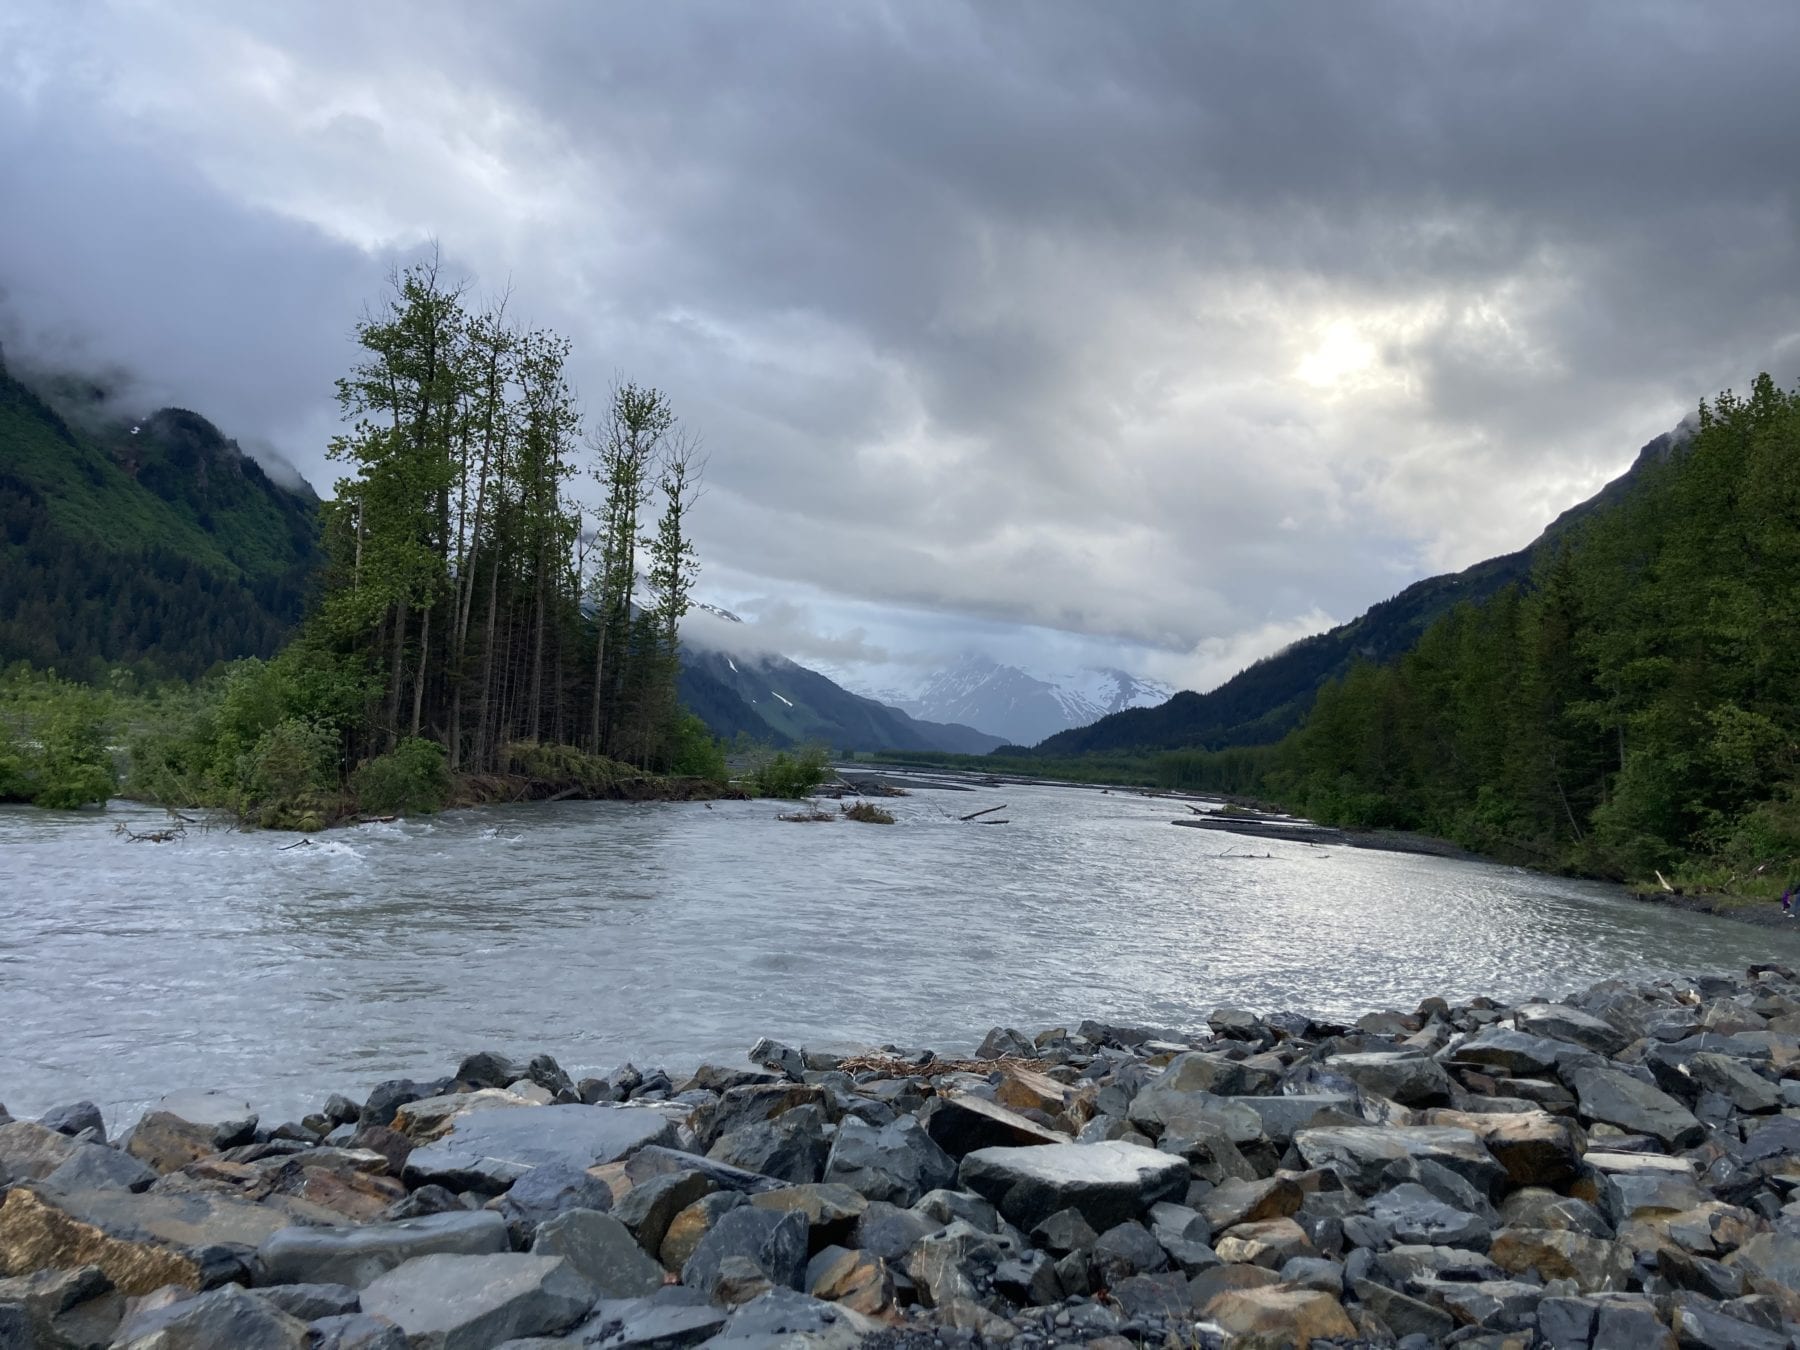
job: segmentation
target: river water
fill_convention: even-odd
[[[658,804],[566,803],[490,808],[336,831],[298,848],[292,835],[208,830],[165,845],[128,841],[114,827],[154,828],[167,818],[131,803],[72,815],[0,807],[0,1100],[19,1116],[82,1097],[99,1102],[114,1127],[177,1086],[240,1092],[272,1118],[298,1117],[335,1090],[359,1098],[379,1079],[446,1075],[466,1051],[551,1052],[576,1076],[631,1062],[683,1068],[708,1058],[736,1062],[758,1035],[829,1050],[890,1043],[966,1052],[996,1023],[1031,1031],[1088,1018],[1187,1028],[1223,1003],[1341,1015],[1416,1004],[1424,995],[1554,995],[1611,975],[1740,967],[1753,960],[1800,958],[1800,936],[1639,904],[1619,891],[1486,864],[1277,842],[1171,827],[1183,805],[1114,791],[1010,786],[971,793],[923,792],[890,801],[897,825],[782,823],[773,803]],[[1003,801],[1008,824],[983,828],[952,817]]]

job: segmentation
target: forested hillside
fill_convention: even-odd
[[[1631,469],[1592,498],[1564,513],[1524,550],[1481,562],[1461,572],[1423,579],[1346,624],[1301,641],[1253,665],[1209,693],[1181,692],[1157,707],[1129,709],[1046,739],[1032,753],[1047,760],[1093,754],[1143,753],[1171,749],[1261,745],[1274,742],[1304,720],[1321,685],[1345,675],[1357,661],[1389,662],[1412,647],[1432,622],[1459,604],[1482,602],[1507,587],[1527,581],[1535,565],[1564,543],[1584,522],[1626,498],[1649,469],[1667,459],[1679,442],[1666,434],[1645,445]]]
[[[1306,726],[1265,756],[1260,789],[1325,822],[1423,828],[1505,856],[1611,876],[1641,877],[1678,870],[1698,884],[1753,890],[1793,880],[1800,857],[1800,393],[1783,393],[1765,374],[1745,399],[1726,394],[1702,408],[1698,429],[1681,454],[1645,464],[1634,490],[1585,522],[1560,548],[1539,560],[1530,589],[1506,588],[1484,605],[1462,605],[1437,621],[1402,659],[1386,665],[1362,664],[1321,690]],[[1165,772],[1196,784],[1226,766],[1225,756],[1168,756]]]
[[[204,418],[182,409],[164,409],[138,422],[118,420],[74,386],[63,390],[66,416],[0,365],[0,650],[0,666],[22,661],[93,679],[115,665],[135,666],[148,673],[192,679],[220,661],[273,653],[300,620],[318,564],[318,503],[311,493],[280,487]]]

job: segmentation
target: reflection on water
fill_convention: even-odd
[[[1257,840],[1171,828],[1172,804],[1123,794],[1007,787],[1010,826],[979,828],[950,818],[988,798],[922,793],[892,802],[897,826],[781,824],[770,804],[561,804],[495,808],[339,832],[300,849],[290,836],[213,831],[165,845],[131,844],[110,833],[119,818],[141,824],[157,813],[117,804],[102,817],[0,808],[0,1100],[18,1114],[89,1096],[118,1124],[163,1090],[192,1084],[240,1091],[274,1115],[298,1115],[337,1089],[356,1095],[382,1077],[442,1075],[472,1048],[553,1053],[577,1075],[631,1059],[680,1066],[739,1055],[760,1034],[828,1049],[889,1041],[965,1051],[997,1022],[1033,1030],[1090,1016],[1183,1028],[1224,1002],[1340,1015],[1415,1003],[1427,994],[1554,994],[1616,973],[1731,967],[1800,952],[1800,937],[1640,905],[1614,890],[1485,865]]]

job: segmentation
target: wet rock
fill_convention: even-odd
[[[737,1309],[710,1344],[725,1350],[848,1350],[881,1329],[880,1324],[842,1305],[824,1302],[790,1289],[775,1288]]]
[[[0,1274],[25,1274],[46,1267],[98,1266],[124,1294],[142,1294],[171,1283],[198,1289],[208,1282],[205,1261],[196,1250],[210,1243],[252,1247],[292,1221],[287,1212],[214,1193],[169,1194],[91,1191],[69,1193],[13,1188],[0,1206]]]
[[[1790,1338],[1779,1331],[1762,1327],[1727,1315],[1723,1312],[1695,1306],[1680,1306],[1673,1311],[1672,1330],[1681,1350],[1788,1350],[1792,1343]]]
[[[713,1160],[792,1183],[811,1183],[819,1180],[829,1150],[824,1135],[824,1115],[817,1105],[803,1105],[788,1110],[771,1119],[752,1122],[719,1135],[706,1155]]]
[[[159,1175],[139,1160],[120,1150],[98,1144],[78,1143],[66,1159],[42,1178],[45,1188],[67,1192],[116,1189],[140,1192],[155,1184]]]
[[[1236,1144],[1248,1144],[1264,1139],[1263,1117],[1247,1103],[1251,1100],[1220,1097],[1207,1092],[1174,1090],[1159,1083],[1145,1088],[1132,1099],[1127,1118],[1149,1134],[1182,1138],[1201,1138],[1214,1134],[1222,1135]]]
[[[723,1262],[730,1257],[742,1257],[752,1261],[772,1283],[797,1290],[805,1271],[808,1229],[804,1216],[797,1213],[773,1213],[744,1204],[724,1214],[702,1238],[681,1270],[682,1283],[713,1297]]]
[[[853,1117],[842,1120],[829,1154],[823,1180],[845,1184],[868,1198],[910,1207],[927,1191],[952,1185],[957,1177],[957,1163],[933,1140],[915,1118],[903,1116],[879,1129]],[[1025,1152],[1033,1150],[1002,1150],[1010,1152]]]
[[[308,1283],[337,1283],[361,1290],[382,1275],[415,1258],[438,1254],[479,1255],[506,1252],[509,1245],[504,1219],[490,1211],[460,1211],[382,1224],[308,1228],[284,1228],[264,1241],[256,1253],[267,1284]]]
[[[79,1328],[71,1325],[83,1309],[106,1301],[123,1308],[123,1297],[110,1294],[112,1283],[98,1267],[90,1265],[71,1269],[48,1269],[0,1280],[0,1308],[17,1308],[19,1329],[13,1337],[22,1348],[37,1345],[55,1347],[90,1344]],[[90,1343],[102,1343],[111,1339],[110,1328],[100,1325]],[[5,1320],[0,1317],[0,1347],[12,1347],[5,1333]],[[116,1324],[119,1314],[115,1311],[109,1319]]]
[[[659,1253],[671,1222],[679,1212],[718,1189],[715,1182],[699,1171],[688,1170],[654,1176],[634,1186],[613,1207],[613,1214],[628,1227],[646,1252]]]
[[[509,1338],[551,1335],[571,1327],[589,1311],[596,1299],[594,1288],[562,1258],[506,1252],[486,1255],[437,1254],[417,1257],[381,1275],[362,1291],[363,1312],[393,1321],[404,1331],[413,1350],[485,1350]]]
[[[605,1106],[552,1105],[517,1109],[480,1111],[458,1118],[443,1139],[413,1150],[407,1157],[404,1177],[411,1187],[434,1182],[452,1189],[498,1194],[535,1167],[556,1164],[582,1169],[620,1159],[645,1145],[673,1143],[674,1129],[668,1120],[654,1111],[641,1108]]]
[[[1295,1135],[1294,1147],[1310,1167],[1334,1167],[1352,1189],[1366,1195],[1378,1190],[1385,1168],[1406,1156],[1432,1161],[1465,1178],[1484,1194],[1492,1195],[1505,1181],[1505,1172],[1479,1139],[1469,1130],[1445,1126],[1398,1128],[1350,1126],[1303,1130]]]
[[[1322,1112],[1342,1113],[1347,1117],[1355,1111],[1355,1097],[1347,1095],[1321,1093],[1285,1094],[1277,1096],[1238,1098],[1238,1105],[1258,1115],[1265,1136],[1276,1145],[1286,1147],[1297,1131],[1313,1125]]]
[[[1135,1221],[1126,1221],[1109,1229],[1097,1239],[1090,1254],[1090,1260],[1095,1274],[1102,1285],[1110,1288],[1128,1277],[1166,1270],[1169,1264],[1168,1256],[1148,1228]]]
[[[995,1102],[966,1093],[951,1093],[934,1098],[918,1117],[932,1139],[952,1158],[959,1159],[974,1150],[989,1147],[1024,1146],[1067,1142],[1067,1138]]]
[[[812,1297],[838,1304],[868,1316],[878,1316],[888,1311],[894,1303],[894,1286],[892,1276],[885,1261],[865,1251],[830,1246],[810,1262],[804,1280]]]
[[[1617,1070],[1598,1068],[1581,1068],[1573,1072],[1568,1083],[1577,1096],[1579,1114],[1586,1120],[1605,1122],[1627,1130],[1652,1135],[1667,1147],[1680,1148],[1699,1142],[1704,1137],[1705,1129],[1686,1107],[1662,1091]]]
[[[537,1225],[530,1249],[533,1255],[562,1257],[605,1298],[631,1298],[651,1294],[663,1285],[664,1269],[642,1249],[627,1227],[614,1216],[591,1209],[569,1209]]]
[[[90,1101],[81,1101],[54,1108],[39,1118],[39,1124],[60,1134],[73,1137],[92,1130],[91,1141],[104,1144],[106,1140],[104,1118],[98,1106]]]
[[[1117,1142],[977,1150],[965,1157],[961,1169],[962,1184],[993,1202],[1009,1221],[1027,1230],[1061,1209],[1074,1208],[1098,1231],[1145,1214],[1152,1204],[1185,1196],[1189,1173],[1184,1161],[1142,1146]]]
[[[976,1300],[984,1296],[1005,1253],[995,1238],[960,1220],[918,1242],[902,1260],[902,1269],[915,1285],[921,1301],[932,1307],[941,1307],[956,1299]]]
[[[672,1220],[658,1251],[658,1258],[666,1269],[678,1272],[683,1268],[703,1239],[726,1214],[749,1203],[741,1192],[716,1191],[684,1209]]]
[[[634,1187],[658,1175],[698,1172],[707,1178],[716,1189],[736,1191],[748,1195],[779,1188],[784,1184],[779,1180],[663,1145],[651,1144],[631,1152],[625,1163],[625,1175]]]
[[[1325,1067],[1348,1078],[1363,1089],[1408,1106],[1422,1107],[1448,1104],[1452,1096],[1451,1080],[1441,1064],[1426,1056],[1403,1052],[1371,1052],[1333,1055],[1324,1060]]]
[[[777,1118],[789,1111],[804,1106],[812,1106],[823,1112],[828,1100],[823,1089],[815,1084],[777,1082],[769,1084],[752,1084],[726,1089],[716,1101],[695,1110],[691,1122],[694,1134],[701,1147],[709,1150],[722,1135]]]
[[[83,1147],[80,1143],[44,1125],[23,1120],[0,1124],[0,1174],[17,1181],[41,1179],[65,1163]]]
[[[612,1350],[682,1350],[710,1339],[724,1327],[728,1316],[696,1293],[678,1286],[670,1286],[647,1298],[624,1300],[603,1300],[572,1335],[578,1344]]]
[[[856,1223],[853,1235],[853,1245],[889,1262],[897,1262],[922,1238],[939,1230],[940,1225],[916,1212],[879,1201],[871,1201]]]
[[[1188,1093],[1204,1093],[1220,1097],[1253,1096],[1273,1091],[1278,1081],[1278,1074],[1268,1069],[1246,1064],[1243,1060],[1217,1053],[1196,1051],[1180,1055],[1170,1063],[1156,1085],[1161,1090]]]
[[[398,1106],[393,1117],[392,1128],[415,1146],[427,1144],[442,1138],[458,1121],[475,1113],[501,1109],[514,1110],[540,1104],[532,1098],[504,1088],[484,1088],[471,1091],[448,1093],[419,1099]]]
[[[360,1311],[360,1293],[347,1285],[332,1283],[292,1283],[252,1291],[257,1297],[290,1316],[305,1322],[311,1322],[323,1317],[347,1315]]]
[[[1533,1077],[1554,1076],[1560,1064],[1571,1056],[1570,1047],[1554,1040],[1498,1025],[1485,1028],[1456,1047],[1446,1055],[1445,1062],[1453,1067],[1470,1068],[1516,1076]]]
[[[1573,1123],[1541,1111],[1481,1113],[1435,1110],[1428,1113],[1428,1124],[1465,1128],[1476,1136],[1505,1170],[1507,1186],[1564,1186],[1579,1174],[1581,1166],[1581,1140]]]
[[[1635,1264],[1629,1249],[1619,1244],[1574,1233],[1512,1228],[1503,1228],[1493,1235],[1488,1254],[1495,1265],[1511,1274],[1522,1275],[1532,1271],[1547,1280],[1568,1278],[1583,1292],[1626,1289]]]
[[[1304,1197],[1297,1183],[1290,1178],[1278,1177],[1259,1181],[1229,1180],[1214,1188],[1201,1200],[1198,1209],[1216,1233],[1240,1224],[1292,1216],[1300,1210]]]
[[[1622,1051],[1631,1039],[1609,1023],[1577,1008],[1560,1004],[1531,1003],[1517,1008],[1513,1014],[1515,1024],[1520,1031],[1535,1036],[1570,1043],[1609,1057]]]
[[[317,1318],[309,1324],[310,1335],[309,1350],[408,1350],[408,1341],[403,1331],[391,1322],[360,1313]]]
[[[1781,1094],[1775,1086],[1737,1060],[1721,1054],[1702,1052],[1689,1057],[1686,1067],[1689,1076],[1703,1088],[1717,1093],[1726,1098],[1737,1111],[1754,1114],[1773,1112],[1782,1106]]]
[[[1368,1209],[1369,1217],[1386,1228],[1398,1243],[1483,1248],[1493,1231],[1493,1223],[1477,1214],[1465,1211],[1445,1202],[1422,1185],[1408,1182],[1371,1198]]]
[[[1221,1260],[1230,1263],[1244,1263],[1277,1270],[1295,1257],[1318,1255],[1302,1227],[1291,1219],[1273,1219],[1265,1221],[1238,1225],[1214,1241],[1214,1249]]]
[[[1355,1280],[1352,1287],[1359,1302],[1377,1317],[1398,1337],[1423,1336],[1431,1345],[1441,1344],[1456,1327],[1455,1319],[1448,1313],[1412,1296],[1368,1280]]]
[[[1210,1299],[1201,1312],[1230,1336],[1253,1345],[1306,1347],[1318,1340],[1355,1340],[1358,1331],[1335,1297],[1313,1290],[1278,1288],[1227,1290]]]
[[[214,1350],[218,1347],[230,1347],[234,1350],[306,1350],[310,1343],[307,1324],[237,1286],[227,1285],[131,1319],[127,1328],[122,1328],[119,1343],[136,1350]]]
[[[584,1170],[562,1164],[550,1164],[532,1169],[511,1186],[499,1200],[496,1211],[505,1219],[514,1247],[529,1247],[537,1227],[543,1222],[569,1210],[608,1211],[612,1205],[611,1190]]]
[[[871,1203],[867,1198],[846,1186],[834,1183],[792,1186],[751,1196],[751,1205],[773,1212],[798,1212],[807,1220],[809,1234],[809,1251],[817,1252],[828,1246],[848,1244],[862,1214],[866,1213]]]

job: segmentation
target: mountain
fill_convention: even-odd
[[[1180,692],[1158,707],[1123,710],[1087,726],[1050,737],[1035,748],[1046,757],[1275,742],[1304,719],[1320,686],[1345,674],[1358,659],[1385,663],[1407,651],[1436,619],[1463,602],[1481,603],[1510,585],[1526,583],[1539,559],[1557,548],[1584,522],[1622,500],[1642,478],[1647,466],[1667,459],[1687,442],[1684,429],[1646,443],[1630,468],[1588,500],[1564,512],[1530,545],[1516,552],[1480,562],[1463,571],[1421,580],[1346,624],[1298,642],[1258,662],[1209,693]]]
[[[943,722],[962,723],[1003,738],[1009,744],[1029,747],[1059,732],[1088,725],[1114,712],[1163,703],[1172,693],[1169,687],[1116,668],[1093,667],[1067,673],[1035,675],[1017,666],[1001,664],[981,654],[968,653],[951,666],[930,676],[914,695],[893,701],[912,716]]]
[[[166,408],[136,420],[109,413],[105,391],[67,378],[29,386],[0,362],[0,605],[0,666],[20,660],[78,677],[96,676],[114,664],[132,664],[161,675],[192,678],[219,661],[273,653],[302,615],[320,559],[318,501],[309,489],[282,487],[206,419],[184,409]]]

